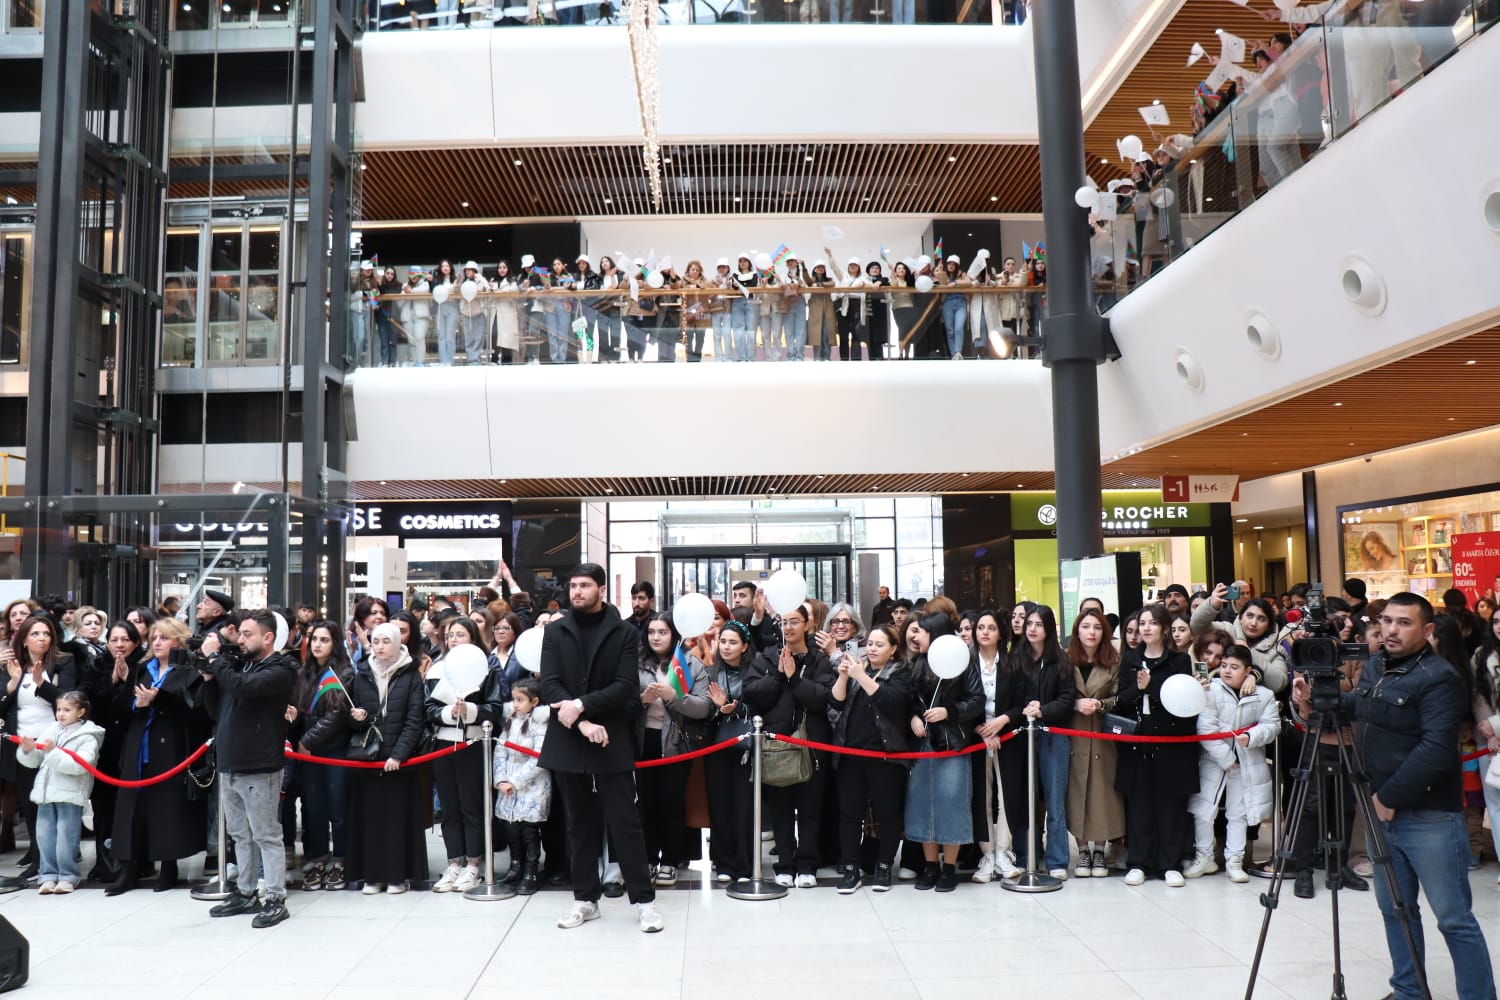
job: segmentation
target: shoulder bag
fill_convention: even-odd
[[[350,738],[345,755],[346,760],[372,762],[386,759],[383,744],[383,738],[379,726],[385,715],[389,689],[387,687],[387,695],[381,699],[379,712],[366,729],[354,733]]]
[[[811,778],[812,768],[810,751],[807,747],[779,740],[769,740],[763,743],[761,767],[763,784],[775,787],[786,787],[807,782]],[[798,723],[792,735],[799,740],[806,740],[805,717],[799,716]]]

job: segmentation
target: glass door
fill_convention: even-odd
[[[814,550],[768,547],[766,551],[742,554],[706,549],[664,548],[662,553],[664,570],[665,599],[659,597],[658,606],[669,609],[676,595],[695,591],[731,605],[732,572],[738,570],[775,570],[787,567],[801,573],[808,585],[808,594],[831,605],[851,600],[850,549],[830,546]]]

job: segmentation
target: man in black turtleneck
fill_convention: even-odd
[[[598,866],[606,825],[610,833],[611,845],[643,932],[654,933],[662,929],[636,805],[634,783],[635,747],[632,713],[639,698],[638,645],[634,631],[602,597],[607,574],[598,564],[583,563],[569,574],[570,614],[548,625],[543,636],[540,677],[543,700],[550,704],[556,724],[548,726],[539,764],[551,773],[564,803],[575,904],[559,921],[559,927],[571,928],[598,917],[601,888]]]

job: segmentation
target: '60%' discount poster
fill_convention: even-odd
[[[1479,597],[1495,598],[1500,588],[1500,532],[1479,532],[1453,535],[1451,543],[1453,586],[1465,593],[1471,609]]]

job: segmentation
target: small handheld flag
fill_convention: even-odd
[[[943,254],[943,241],[940,237],[936,242],[934,256],[935,263],[940,265],[944,259]]]
[[[324,671],[317,684],[309,709],[309,714],[315,711],[318,704],[325,695],[334,690],[340,690],[344,688],[331,666]]]
[[[1032,259],[1033,253],[1032,249],[1028,243],[1024,239],[1022,243],[1023,253],[1023,260],[1029,261]]]
[[[773,256],[773,264],[781,264],[791,253],[790,249],[785,243],[781,243],[778,247]]]
[[[687,669],[687,661],[685,648],[680,643],[674,650],[671,670],[669,676],[669,683],[679,698],[685,697],[691,691],[691,684],[688,678]]]

